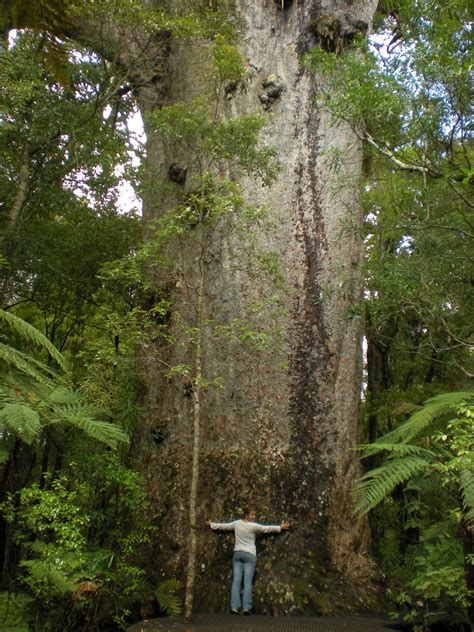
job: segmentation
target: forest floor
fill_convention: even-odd
[[[184,623],[183,617],[154,619],[137,623],[128,628],[126,632],[387,632],[394,629],[394,623],[385,619],[366,617],[349,617],[345,616],[325,617],[272,617],[261,615],[252,615],[251,617],[235,616],[228,614],[195,614],[191,623]]]

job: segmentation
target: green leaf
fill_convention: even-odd
[[[51,418],[52,423],[66,424],[81,430],[90,437],[98,441],[107,445],[113,449],[117,449],[120,444],[129,444],[129,436],[117,425],[94,418],[93,414],[97,412],[95,408],[86,404],[71,404],[73,405],[55,406]]]
[[[426,400],[424,407],[411,416],[409,420],[376,441],[375,443],[408,442],[418,436],[423,432],[427,432],[430,426],[442,416],[456,409],[459,404],[465,401],[471,401],[474,397],[474,391],[463,391],[441,394]]]
[[[42,430],[42,426],[39,414],[26,404],[16,403],[6,404],[0,411],[0,429],[7,430],[13,433],[27,443],[31,444]]]
[[[2,320],[18,335],[24,339],[30,341],[36,346],[40,347],[47,351],[48,353],[67,374],[69,370],[66,360],[62,355],[50,341],[50,340],[34,327],[22,319],[17,317],[11,313],[4,310],[0,309],[0,321]]]
[[[461,490],[465,518],[468,525],[471,530],[474,530],[474,469],[471,461],[470,466],[461,470],[459,474],[459,483]]]
[[[51,379],[55,374],[53,370],[45,364],[40,362],[30,355],[25,353],[10,346],[0,342],[0,360],[11,367],[42,384],[46,384],[51,383]]]
[[[354,497],[356,502],[356,510],[362,514],[366,513],[372,509],[388,496],[388,494],[394,490],[396,486],[407,481],[415,474],[424,470],[428,471],[430,466],[430,461],[414,454],[397,459],[389,460],[387,463],[366,473],[360,480],[354,493]]]
[[[168,579],[161,583],[156,590],[156,597],[159,604],[168,616],[176,616],[182,613],[181,597],[175,593],[182,588],[182,583],[175,579]]]

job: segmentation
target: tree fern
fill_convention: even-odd
[[[388,454],[392,454],[400,456],[415,455],[432,458],[433,454],[432,452],[422,447],[416,445],[401,443],[390,443],[386,441],[388,434],[381,438],[384,439],[384,443],[380,440],[371,444],[362,444],[357,447],[363,452],[362,458],[366,458],[382,452],[387,452]]]
[[[68,374],[63,378],[33,356],[6,344],[0,342],[0,358],[6,366],[3,385],[0,389],[0,431],[2,440],[0,452],[0,461],[6,459],[8,454],[8,446],[15,437],[30,444],[39,436],[43,428],[49,425],[62,424],[80,430],[92,438],[114,449],[124,443],[128,443],[128,436],[119,426],[100,419],[106,412],[84,401],[80,394],[64,381],[70,379]],[[8,324],[16,335],[48,352],[61,368],[67,371],[66,361],[60,353],[45,336],[30,324],[8,312],[0,309],[0,320]]]
[[[73,592],[82,578],[81,568],[82,560],[75,552],[51,542],[46,542],[39,540],[28,545],[35,558],[19,562],[25,570],[25,581],[36,595],[53,597],[60,596]]]
[[[50,423],[61,423],[79,429],[92,438],[107,445],[115,450],[122,443],[128,443],[129,439],[125,432],[117,425],[107,422],[99,420],[87,414],[88,406],[83,407],[79,406],[71,407],[56,407],[53,412],[50,419]]]
[[[407,481],[418,472],[426,470],[430,467],[430,460],[416,455],[407,455],[400,458],[388,459],[385,464],[366,473],[361,478],[354,493],[354,497],[356,502],[356,510],[362,513],[366,513],[376,506],[394,490],[396,486]]]
[[[175,593],[182,588],[182,583],[175,579],[168,579],[160,584],[156,590],[156,597],[160,607],[168,616],[176,616],[182,613],[182,601],[179,595]]]
[[[66,360],[46,336],[33,326],[22,319],[7,311],[0,309],[0,320],[7,324],[13,331],[17,335],[21,338],[30,342],[48,352],[62,370],[67,374],[69,370]]]
[[[374,443],[385,442],[383,443],[404,442],[408,442],[418,436],[423,432],[427,432],[430,426],[441,417],[451,411],[455,410],[460,403],[474,399],[474,391],[465,391],[440,394],[427,400],[423,408],[412,415],[409,420],[385,435]]]
[[[65,406],[79,403],[84,401],[81,397],[80,393],[71,388],[64,385],[57,385],[48,395],[48,401],[50,404],[61,405],[65,405]]]
[[[419,410],[397,428],[380,438],[372,444],[359,446],[363,457],[385,452],[385,459],[381,466],[368,472],[360,478],[354,493],[357,511],[365,513],[371,510],[392,492],[396,486],[407,482],[417,474],[424,471],[429,474],[435,471],[443,474],[445,483],[456,484],[461,493],[463,505],[463,515],[471,528],[474,523],[474,467],[472,461],[474,450],[472,443],[472,420],[467,407],[461,407],[462,402],[473,401],[474,391],[442,394],[427,400],[423,409]],[[446,420],[444,431],[432,433],[430,450],[413,443],[432,431],[435,422],[439,423],[449,412],[459,410],[459,418]]]
[[[469,528],[474,529],[474,469],[471,462],[471,467],[469,468],[462,469],[459,475],[459,483],[462,496],[462,500],[464,508],[464,515]]]
[[[47,384],[55,374],[48,366],[35,359],[34,357],[10,346],[0,343],[0,365],[2,361],[10,370],[13,369],[17,375],[21,374],[25,375],[42,384]]]
[[[25,583],[29,585],[32,590],[36,592],[44,591],[54,596],[61,596],[73,591],[76,586],[75,582],[71,581],[57,566],[53,561],[33,559],[20,562],[20,566],[24,568],[26,572]]]
[[[0,411],[0,433],[7,431],[12,433],[30,445],[34,441],[42,430],[42,426],[39,414],[28,405],[21,403],[8,403]]]

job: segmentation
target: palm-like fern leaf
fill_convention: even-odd
[[[371,510],[378,504],[398,485],[406,481],[419,471],[427,470],[430,466],[431,460],[415,454],[412,454],[399,458],[388,459],[386,463],[381,466],[366,473],[360,480],[354,493],[356,505],[356,510],[361,513],[365,513]]]
[[[47,399],[49,403],[59,406],[63,405],[66,406],[81,403],[85,404],[81,397],[80,393],[76,391],[71,388],[64,385],[57,385],[48,395]],[[98,413],[98,409],[94,407],[94,413]]]
[[[4,310],[0,309],[0,320],[8,324],[13,331],[20,337],[33,343],[34,345],[44,349],[67,374],[68,368],[66,360],[62,355],[50,341],[49,339],[33,326],[22,319]]]
[[[460,471],[459,476],[459,483],[461,490],[465,518],[470,529],[474,529],[474,470],[466,468]]]
[[[175,579],[169,579],[161,582],[156,591],[156,597],[160,606],[165,612],[167,615],[174,616],[180,615],[182,611],[181,598],[175,593],[182,587],[181,582]]]
[[[56,423],[65,424],[72,426],[81,430],[90,437],[100,442],[104,443],[113,449],[117,449],[118,445],[124,443],[129,443],[129,439],[126,433],[117,425],[97,419],[94,415],[97,414],[97,409],[87,404],[82,404],[79,403],[71,405],[54,406],[53,411],[50,417],[49,423]]]
[[[376,442],[371,444],[361,444],[356,448],[362,452],[362,458],[365,458],[381,452],[386,452],[389,454],[397,455],[400,457],[410,455],[416,455],[430,459],[433,458],[433,452],[422,447],[414,445],[402,443],[389,443],[385,441],[381,442],[383,438],[385,440],[388,435],[386,435]]]
[[[42,430],[42,426],[39,414],[28,405],[21,403],[8,403],[0,411],[0,432],[9,431],[30,445]]]
[[[380,442],[387,443],[404,442],[408,442],[420,435],[420,433],[427,430],[431,424],[441,417],[457,407],[460,403],[474,399],[474,391],[465,391],[440,394],[427,400],[423,408],[412,415],[410,419],[392,431],[381,437]],[[378,439],[375,443],[379,443]]]
[[[53,370],[30,355],[3,343],[0,343],[0,361],[2,361],[11,368],[15,369],[18,372],[28,376],[33,379],[42,384],[47,384],[55,374]]]

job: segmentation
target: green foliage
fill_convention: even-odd
[[[30,445],[36,441],[45,427],[59,425],[79,429],[90,437],[115,449],[121,444],[128,442],[128,437],[120,427],[97,418],[104,413],[91,404],[86,403],[76,391],[68,385],[68,375],[62,384],[59,378],[48,374],[48,367],[37,361],[33,356],[19,351],[8,345],[2,345],[4,352],[1,356],[7,365],[3,372],[5,386],[0,388],[0,422],[2,451],[0,455],[4,460],[8,457],[8,449],[17,438]],[[64,359],[45,337],[29,324],[7,312],[0,311],[0,316],[12,326],[17,335],[42,346],[53,357],[64,366]],[[44,370],[39,372],[38,367]]]
[[[34,327],[22,319],[7,311],[0,309],[0,320],[7,324],[13,331],[15,335],[34,344],[36,346],[46,350],[50,357],[54,359],[59,366],[67,373],[68,369],[65,359],[58,351],[50,341],[50,340]]]
[[[242,56],[234,44],[230,42],[228,38],[221,34],[217,34],[214,38],[211,47],[212,58],[217,78],[220,84],[225,82],[234,83],[238,83],[245,80],[248,75]]]
[[[0,411],[0,423],[3,431],[14,434],[27,443],[30,444],[34,441],[42,430],[42,426],[39,414],[28,405],[15,403],[10,404],[6,403]]]
[[[425,524],[418,522],[418,526],[423,527],[418,544],[409,547],[397,570],[392,573],[393,586],[389,592],[397,609],[396,616],[402,612],[405,620],[419,619],[421,614],[427,625],[438,616],[448,617],[453,625],[465,621],[465,612],[469,604],[469,593],[464,579],[463,554],[461,543],[457,535],[456,520],[451,520],[440,522],[427,528]]]
[[[24,593],[0,592],[0,623],[4,632],[30,632],[30,629],[26,622],[28,609],[31,605],[31,597]]]
[[[182,587],[182,583],[172,578],[161,583],[156,590],[156,597],[161,609],[169,616],[177,616],[182,613],[182,600],[180,596],[176,594]]]
[[[467,429],[471,424],[470,419],[471,411],[464,410],[464,415],[459,419],[446,421],[446,415],[457,408],[460,403],[474,398],[474,393],[468,392],[442,394],[428,400],[424,408],[413,415],[405,422],[373,443],[359,447],[365,457],[382,452],[388,453],[383,465],[363,475],[355,493],[356,504],[359,511],[366,512],[373,508],[400,484],[406,482],[418,473],[433,471],[443,474],[448,479],[452,476],[463,476],[463,501],[468,512],[472,511],[470,477],[464,473],[472,467],[474,444],[474,435]],[[432,436],[433,446],[429,449],[410,443],[420,438],[421,432],[423,437]],[[441,434],[434,429],[436,423],[446,429]]]
[[[12,525],[15,543],[22,546],[27,553],[20,563],[23,573],[22,583],[35,599],[30,605],[30,623],[34,624],[36,630],[43,611],[48,612],[48,617],[42,621],[45,630],[55,629],[50,625],[57,617],[60,621],[61,599],[66,595],[71,595],[77,588],[84,572],[82,553],[85,541],[85,528],[89,522],[77,503],[77,493],[66,490],[69,482],[63,477],[52,481],[50,489],[43,490],[37,485],[22,489],[15,497],[11,496],[1,507],[2,512]]]
[[[206,99],[202,97],[198,97],[190,102],[181,102],[156,110],[149,115],[149,122],[156,131],[177,143],[184,149],[192,152],[200,175],[213,174],[217,175],[224,165],[228,168],[239,168],[245,173],[258,175],[267,185],[276,177],[278,170],[275,160],[275,151],[271,148],[258,148],[258,135],[266,121],[266,117],[257,113],[226,121],[215,120]]]
[[[440,394],[428,400],[423,408],[395,429],[371,444],[360,447],[364,457],[385,454],[381,465],[369,471],[360,478],[355,494],[357,509],[363,513],[370,511],[393,495],[392,507],[402,488],[404,496],[404,529],[419,532],[418,542],[410,544],[403,560],[397,562],[395,553],[389,560],[382,545],[383,561],[388,564],[394,586],[391,590],[395,603],[402,608],[409,607],[408,618],[416,616],[422,603],[427,618],[435,611],[448,610],[455,620],[464,621],[473,596],[473,589],[467,582],[468,573],[464,572],[474,563],[466,548],[463,554],[463,541],[472,537],[466,530],[474,531],[473,512],[474,431],[472,422],[474,393],[470,392]]]
[[[468,84],[471,60],[469,35],[470,7],[466,0],[446,1],[435,3],[425,1],[415,3],[407,1],[398,2],[396,12],[399,21],[395,28],[391,15],[382,26],[387,39],[392,28],[392,45],[380,44],[375,37],[370,50],[362,39],[359,45],[342,56],[317,50],[313,51],[307,61],[316,71],[330,74],[329,87],[321,96],[335,117],[350,121],[386,156],[390,156],[390,149],[407,169],[423,165],[428,176],[439,177],[442,173],[455,180],[461,180],[460,175],[469,165],[466,142],[470,133],[465,126],[469,108]]]
[[[58,478],[47,477],[45,489],[36,484],[22,489],[4,503],[1,509],[10,524],[14,541],[19,548],[23,558],[20,564],[22,585],[34,599],[28,605],[29,621],[34,629],[51,630],[73,629],[87,618],[92,626],[117,620],[128,621],[131,607],[140,599],[147,600],[154,590],[147,581],[145,572],[137,561],[137,552],[144,543],[149,544],[156,531],[146,516],[150,509],[146,496],[143,480],[137,473],[122,465],[116,457],[98,453],[82,466],[71,465],[68,473]],[[64,609],[65,598],[72,605],[72,609]],[[171,584],[169,590],[169,604],[173,603]]]
[[[78,378],[75,360],[82,346],[99,337],[95,332],[107,329],[107,316],[118,307],[130,307],[119,293],[103,290],[98,271],[105,261],[115,260],[140,240],[138,219],[134,214],[122,215],[116,210],[118,167],[131,175],[128,131],[121,125],[130,112],[131,101],[125,97],[110,118],[103,116],[104,109],[114,98],[116,84],[109,90],[110,83],[120,81],[121,74],[110,66],[108,70],[93,57],[75,57],[69,68],[72,92],[55,85],[45,70],[43,57],[35,55],[41,37],[30,31],[19,34],[8,49],[2,49],[0,111],[0,143],[3,149],[2,158],[0,221],[7,264],[2,270],[2,300],[9,306],[16,302],[15,308],[1,311],[0,319],[8,325],[8,337],[0,340],[0,353],[5,388],[2,392],[2,427],[8,431],[2,434],[2,457],[6,458],[17,437],[27,441],[36,449],[41,445],[40,438],[62,442],[67,429],[76,429],[115,449],[129,440],[119,425],[110,423],[112,406],[93,405],[75,392],[71,382],[71,373]],[[9,221],[11,207],[17,198],[18,188],[17,174],[23,167],[28,175],[28,192],[14,224]],[[98,311],[94,295],[100,291],[103,295],[102,321],[96,318]],[[94,335],[86,334],[87,327],[94,327]]]
[[[18,499],[15,503],[12,496],[2,509],[7,515],[10,521],[16,520],[16,539],[21,542],[31,538],[31,534],[35,534],[40,540],[53,541],[66,550],[74,551],[84,545],[84,529],[88,523],[88,518],[82,514],[81,509],[77,504],[78,492],[67,490],[68,481],[65,476],[50,481],[50,489],[41,489],[39,485],[35,484],[28,488],[22,489],[18,494]],[[47,556],[49,551],[38,549],[36,553]]]
[[[423,437],[433,432],[433,427],[442,417],[456,409],[459,405],[466,401],[470,401],[474,396],[473,391],[467,391],[463,392],[444,393],[427,399],[422,409],[416,412],[405,422],[370,445],[362,446],[365,455],[369,455],[377,453],[384,450],[408,450],[416,450],[418,454],[422,454],[421,449],[411,445],[405,445],[415,439],[419,438],[420,434],[424,433]]]
[[[68,55],[70,51],[70,46],[65,34],[71,26],[72,9],[74,4],[73,0],[37,0],[33,3],[26,0],[5,0],[0,7],[0,22],[3,33],[11,29],[30,29],[41,33],[41,44],[38,48],[37,54],[53,77],[64,86],[68,86]]]
[[[329,109],[336,119],[349,121],[357,128],[368,126],[371,130],[375,127],[380,135],[393,139],[394,130],[407,106],[406,84],[398,82],[395,75],[388,73],[378,64],[376,56],[370,51],[366,39],[362,38],[342,56],[338,53],[329,53],[319,48],[315,48],[305,57],[304,62],[315,72],[329,78],[329,85],[321,90],[319,97]]]

